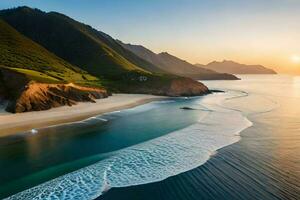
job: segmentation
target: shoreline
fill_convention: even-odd
[[[216,116],[212,118],[201,118],[202,123],[196,123],[161,136],[132,145],[123,149],[119,149],[118,163],[123,163],[126,167],[126,160],[128,159],[132,162],[138,163],[138,167],[134,169],[137,174],[141,173],[138,169],[145,170],[143,163],[146,163],[147,169],[149,169],[156,164],[154,157],[161,156],[159,159],[173,160],[172,164],[178,162],[182,164],[176,166],[183,166],[176,172],[173,170],[165,170],[168,171],[172,171],[171,174],[164,173],[165,177],[159,176],[145,176],[138,180],[134,179],[130,182],[130,179],[124,186],[116,184],[122,188],[124,188],[139,185],[144,185],[156,183],[189,171],[194,169],[204,164],[213,156],[211,153],[216,153],[218,150],[237,142],[241,139],[239,135],[249,125],[245,124],[236,131],[237,126],[233,123],[233,129],[227,126],[231,120],[231,114],[225,116],[224,120],[217,116],[219,112],[215,112]],[[84,167],[69,173],[59,176],[61,178],[55,178],[37,185],[9,197],[15,198],[30,195],[33,190],[38,191],[53,185],[66,185],[70,182],[74,185],[74,181],[79,187],[88,188],[105,188],[101,191],[97,190],[97,198],[108,191],[110,188],[106,188],[108,182],[96,182],[97,186],[86,184],[89,183],[93,183],[92,178],[94,175],[87,174],[96,171],[100,171],[103,169],[108,169],[113,163],[117,173],[111,177],[116,177],[117,174],[120,177],[127,177],[126,172],[118,173],[124,171],[125,171],[120,164],[119,169],[115,162],[115,157],[109,161],[102,164],[99,162]],[[221,120],[220,123],[226,126],[224,134],[219,135],[214,126],[205,126],[208,127],[203,129],[203,124],[213,124],[215,118]],[[218,105],[220,97],[214,97],[207,101],[200,101],[205,105]],[[192,151],[195,146],[202,147],[206,150],[204,152],[197,148],[197,152],[201,152],[201,157],[197,154],[193,159],[192,156],[195,152]],[[161,174],[154,171],[160,169],[159,167],[155,167],[149,172],[148,170],[146,174]],[[87,182],[83,184],[74,180],[83,177]],[[189,163],[183,158],[187,158],[194,160],[192,164],[184,165],[184,163]],[[238,124],[246,119],[240,114],[242,121],[238,120],[233,121]],[[190,139],[186,140],[182,140],[183,136],[185,139],[188,132]],[[213,141],[213,143],[205,144],[209,140]],[[226,136],[226,142],[219,142],[224,140],[224,136]],[[231,133],[232,129],[239,133],[233,132]],[[162,162],[165,166],[169,166],[164,162]],[[141,155],[141,151],[146,154]],[[73,187],[64,187],[67,189]],[[204,122],[203,119],[209,120]],[[226,99],[225,95],[222,99]],[[215,140],[211,140],[212,136]],[[156,152],[153,156],[152,152]],[[72,190],[68,193],[72,194]],[[148,145],[144,146],[145,142]],[[187,150],[184,153],[183,149]],[[154,141],[161,141],[158,143]],[[173,145],[177,143],[179,145]],[[160,144],[158,148],[157,144]],[[167,149],[167,152],[163,150]],[[131,185],[125,185],[130,183]],[[205,143],[200,143],[204,141]],[[177,148],[179,146],[182,148]],[[157,153],[161,151],[158,155]]]
[[[0,137],[10,136],[18,133],[31,130],[35,128],[41,128],[49,126],[54,125],[79,121],[98,115],[111,112],[130,108],[134,107],[154,101],[161,100],[168,98],[169,97],[160,96],[137,94],[112,94],[114,95],[107,98],[96,100],[96,103],[83,103],[81,102],[76,105],[72,106],[65,106],[49,109],[51,110],[29,112],[13,114],[9,113],[8,114],[0,115]]]

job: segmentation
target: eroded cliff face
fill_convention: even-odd
[[[38,83],[30,80],[24,75],[20,73],[15,72],[8,69],[0,68],[0,99],[4,100],[5,99],[9,101],[8,105],[6,109],[9,112],[18,113],[22,112],[35,111],[46,110],[51,108],[65,105],[69,105],[69,106],[77,104],[77,102],[95,102],[95,99],[99,99],[108,97],[109,93],[105,89],[86,87],[79,86],[71,83],[67,84],[54,84]]]
[[[178,77],[162,82],[154,80],[150,80],[143,82],[139,82],[141,83],[136,82],[133,84],[127,84],[127,87],[122,87],[122,92],[129,93],[134,93],[149,94],[167,96],[175,97],[186,96],[199,96],[204,95],[210,93],[209,89],[203,84],[190,78],[180,77]]]
[[[95,102],[95,99],[99,99],[108,97],[108,92],[104,89],[92,88],[79,86],[72,84],[55,84],[33,83],[29,83],[25,88],[18,98],[10,102],[7,108],[8,111],[16,113],[32,111],[37,111],[44,110],[65,105],[71,106],[77,104],[77,102]]]
[[[170,82],[169,88],[166,92],[166,95],[171,96],[196,96],[203,95],[209,93],[209,89],[203,84],[199,82],[192,80],[188,78],[179,78]]]
[[[30,80],[23,74],[12,71],[8,69],[0,68],[0,99],[4,99],[9,100],[6,110],[10,112],[17,113],[24,112],[45,110],[56,107],[67,105],[71,106],[77,104],[77,102],[95,102],[95,99],[107,98],[109,94],[106,89],[79,86],[71,83],[67,84],[56,84],[38,83]],[[168,96],[176,97],[181,96],[197,96],[210,93],[209,89],[203,84],[189,78],[179,77],[173,77],[172,79],[168,79],[164,81],[156,80],[140,79],[128,84],[124,83],[121,91],[127,93],[133,93],[148,94]]]

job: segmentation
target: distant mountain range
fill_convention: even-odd
[[[138,56],[143,59],[149,62],[158,67],[163,71],[181,76],[188,77],[195,79],[208,80],[214,80],[218,79],[229,80],[234,80],[238,78],[230,74],[224,73],[218,73],[215,71],[201,67],[196,66],[186,61],[172,55],[166,52],[164,52],[157,54],[153,52],[145,47],[140,45],[126,44],[118,40],[118,43]]]
[[[220,73],[241,74],[276,74],[276,72],[272,69],[267,68],[261,65],[251,65],[241,64],[233,61],[225,60],[221,62],[214,61],[206,65],[198,64],[195,65],[198,67],[205,68],[211,70],[213,70]]]

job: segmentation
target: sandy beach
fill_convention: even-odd
[[[110,97],[105,99],[96,100],[98,101],[95,103],[79,103],[73,107],[66,106],[55,108],[49,110],[23,113],[12,114],[8,113],[4,113],[0,114],[0,137],[7,136],[16,133],[30,130],[34,128],[40,128],[52,125],[71,122],[78,121],[97,115],[105,113],[124,109],[147,103],[153,101],[160,100],[168,97],[150,95],[136,94],[114,94]]]

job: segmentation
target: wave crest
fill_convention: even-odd
[[[220,103],[220,98],[224,100],[227,95],[222,95],[214,96],[209,100],[200,103],[212,112],[207,112],[199,122],[188,127],[168,134],[164,136],[118,151],[110,157],[99,162],[68,174],[62,176],[42,184],[19,193],[8,198],[11,199],[94,199],[113,187],[123,187],[142,184],[159,181],[197,167],[205,163],[218,149],[236,142],[240,139],[239,133],[253,124],[239,112],[218,107],[216,103]]]

